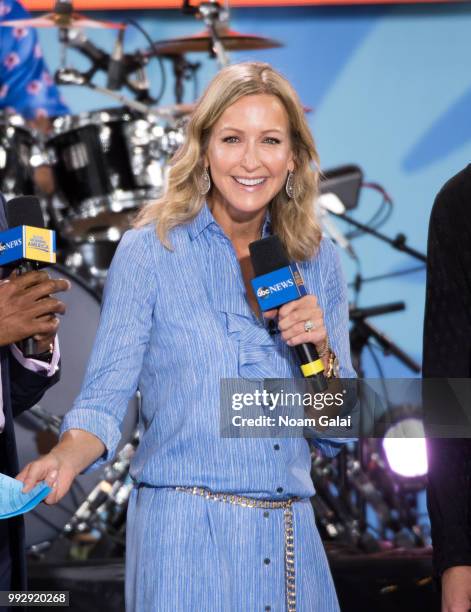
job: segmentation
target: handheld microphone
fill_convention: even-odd
[[[289,262],[286,252],[278,236],[273,235],[266,238],[250,243],[249,248],[252,264],[256,276],[251,282],[256,297],[262,312],[278,307],[307,295],[303,280],[297,265]],[[292,347],[297,355],[303,376],[312,380],[317,391],[321,392],[327,390],[327,382],[323,373],[324,367],[316,348],[312,343],[306,343]]]
[[[19,196],[7,202],[5,209],[9,229],[0,233],[0,267],[17,268],[20,275],[30,271],[56,263],[56,239],[55,232],[46,228],[39,200],[36,196]],[[37,354],[34,338],[27,338],[18,344],[25,356],[27,357]]]
[[[125,29],[124,28],[119,30],[117,36],[114,48],[109,61],[108,67],[107,88],[114,91],[120,89],[123,83],[124,77],[124,45],[123,45]]]

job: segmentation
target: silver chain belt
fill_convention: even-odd
[[[187,487],[177,486],[174,490],[200,496],[215,501],[220,501],[244,507],[270,509],[284,509],[284,532],[285,574],[286,608],[287,612],[296,612],[296,587],[295,564],[294,527],[292,504],[301,498],[295,497],[285,500],[261,500],[239,495],[226,493],[215,493],[200,487]]]

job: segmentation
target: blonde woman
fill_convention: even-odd
[[[115,450],[128,400],[140,388],[143,399],[140,423],[142,438],[130,470],[135,483],[128,510],[126,562],[126,605],[128,611],[277,611],[330,612],[338,610],[337,598],[309,499],[314,492],[310,474],[310,447],[305,438],[222,438],[219,431],[220,383],[221,378],[290,378],[300,374],[289,347],[307,341],[314,342],[327,367],[332,349],[339,359],[341,377],[354,377],[349,354],[347,297],[337,255],[331,243],[323,238],[312,212],[317,185],[317,152],[297,96],[287,81],[267,64],[245,63],[224,68],[209,85],[190,120],[187,140],[172,162],[166,192],[159,201],[143,210],[135,228],[124,235],[109,272],[99,330],[80,395],[63,421],[61,441],[49,454],[26,467],[18,476],[29,488],[45,477],[55,488],[46,501],[54,504],[66,493],[76,475],[110,460]],[[291,259],[299,262],[310,295],[282,307],[278,313],[279,334],[271,335],[250,287],[252,273],[247,244],[271,232],[279,235]],[[317,440],[324,452],[334,455],[339,446],[332,442]],[[307,320],[314,324],[313,331],[304,331]]]

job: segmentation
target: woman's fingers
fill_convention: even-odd
[[[318,309],[320,310],[317,300],[316,296],[312,295],[307,295],[300,298],[292,301],[280,307],[278,312],[280,321],[292,313],[297,310],[307,310],[312,312],[313,310]]]
[[[289,303],[280,308],[279,312],[278,327],[281,333],[282,338],[290,346],[295,346],[304,343],[313,343],[318,347],[323,345],[327,338],[327,331],[324,324],[323,315],[322,311],[318,304],[315,296],[309,295]],[[307,331],[305,326],[308,321],[313,325]]]
[[[57,477],[57,463],[54,457],[45,456],[47,457],[42,458],[27,465],[15,478],[25,483],[22,492],[27,493],[33,489],[40,481],[52,482],[56,479],[51,476],[55,473],[55,477]]]
[[[51,486],[52,490],[49,494],[44,501],[48,505],[57,503],[67,493],[73,481],[74,477],[72,471],[69,472],[64,466],[56,476],[53,482],[48,486]]]

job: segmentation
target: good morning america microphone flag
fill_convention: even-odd
[[[36,227],[31,225],[21,224],[4,231],[0,233],[0,266],[12,266],[18,263],[27,261],[45,265],[56,263],[56,238],[55,231],[47,229],[43,227]]]

